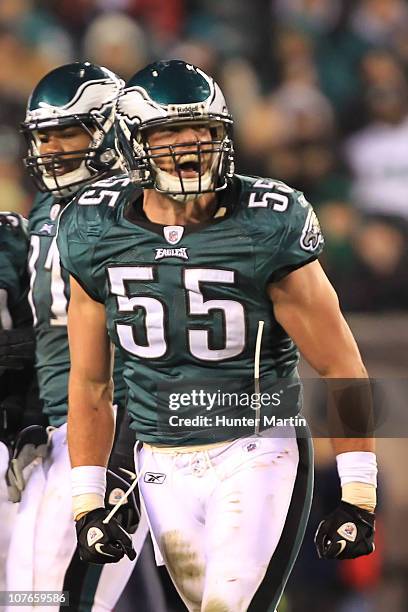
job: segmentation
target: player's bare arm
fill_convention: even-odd
[[[367,375],[357,345],[349,328],[341,313],[337,296],[319,263],[315,261],[291,273],[269,288],[269,294],[274,306],[275,317],[295,342],[303,356],[320,375],[327,379],[365,379]],[[320,524],[316,537],[316,544],[320,556],[328,558],[346,558],[368,553],[373,550],[373,514],[376,504],[376,461],[374,453],[374,441],[371,437],[355,438],[343,438],[333,437],[332,442],[337,458],[337,464],[342,486],[342,501],[339,507]],[[367,406],[356,406],[365,412]]]
[[[341,379],[364,378],[368,376],[352,333],[340,310],[338,299],[335,291],[317,260],[284,277],[281,281],[270,286],[269,294],[272,300],[276,319],[292,338],[307,361],[322,377],[329,379]],[[349,451],[374,451],[374,442],[372,438],[333,438],[333,444],[336,454]]]
[[[132,561],[136,556],[132,544],[131,538],[115,519],[110,522],[102,523],[107,514],[104,508],[104,498],[106,487],[106,468],[113,443],[115,424],[112,403],[113,392],[112,371],[113,367],[112,349],[106,328],[106,319],[104,306],[90,298],[77,282],[71,277],[71,298],[68,313],[68,331],[71,359],[71,369],[69,381],[68,440],[72,470],[73,510],[79,542],[89,544],[88,534],[94,527],[99,529],[99,536],[94,542],[98,542],[99,549],[96,558],[95,553],[83,554],[83,560],[103,563],[116,562],[126,554]],[[97,354],[94,347],[98,347]]]
[[[347,324],[341,313],[336,293],[318,261],[314,261],[289,274],[279,281],[269,286],[269,295],[273,303],[275,315],[278,321],[290,335],[307,361],[323,377],[331,378],[363,377],[367,376],[357,345]]]
[[[71,298],[68,316],[68,327],[71,361],[69,388],[68,440],[72,467],[88,465],[106,466],[112,446],[114,431],[114,418],[112,406],[113,383],[111,378],[112,366],[111,347],[106,327],[105,309],[103,305],[91,299],[77,282],[71,276]],[[97,353],[94,347],[98,347]]]

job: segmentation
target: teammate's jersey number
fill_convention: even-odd
[[[65,291],[65,284],[61,272],[59,252],[57,247],[56,238],[52,238],[46,256],[44,266],[45,270],[51,272],[50,290],[51,294],[51,303],[49,324],[53,326],[67,326],[67,309],[68,303]],[[29,302],[33,313],[34,325],[38,323],[38,315],[35,303],[34,294],[34,288],[37,276],[37,264],[40,253],[40,236],[36,235],[31,235],[31,251],[28,263],[30,272],[30,283]]]
[[[214,310],[222,311],[224,322],[224,347],[216,349],[210,348],[209,338],[210,334],[209,329],[187,329],[189,351],[197,359],[208,361],[216,361],[236,357],[244,350],[246,333],[245,322],[245,313],[242,304],[236,301],[219,299],[205,300],[200,287],[200,283],[234,284],[235,271],[203,268],[190,268],[184,270],[183,281],[187,296],[187,315],[205,315]],[[108,269],[111,293],[116,296],[118,311],[122,313],[132,312],[137,308],[144,308],[144,313],[146,345],[136,343],[133,324],[117,323],[117,332],[121,346],[130,353],[142,358],[153,359],[163,357],[167,351],[168,344],[165,320],[165,305],[157,298],[140,295],[128,297],[128,281],[155,281],[154,268],[150,266],[128,266],[124,267],[112,267]]]

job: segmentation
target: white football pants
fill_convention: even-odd
[[[51,442],[52,447],[48,457],[35,467],[23,492],[10,543],[7,564],[7,590],[42,591],[59,591],[63,589],[65,575],[75,551],[77,542],[74,522],[72,517],[71,468],[69,459],[65,424],[55,430],[52,435]],[[113,609],[127,583],[135,564],[125,556],[120,562],[101,566],[89,565],[92,576],[84,587],[92,590],[93,603],[92,612],[105,612]],[[142,513],[140,524],[132,538],[134,547],[138,554],[141,550],[149,528]],[[58,611],[59,606],[37,606],[31,610],[46,612]],[[22,612],[29,612],[30,606],[11,606],[7,612],[15,612],[21,608]]]
[[[0,531],[0,591],[6,590],[6,563],[10,540],[14,525],[19,504],[15,504],[8,501],[5,476],[9,460],[9,452],[5,444],[0,441],[0,522],[1,526]],[[0,606],[0,611],[4,610],[4,606]]]
[[[298,443],[295,437],[277,438],[260,435],[210,447],[194,447],[162,448],[145,445],[135,453],[135,462],[140,474],[139,487],[146,509],[153,536],[175,585],[190,612],[245,612],[263,580],[282,535],[291,502],[298,471],[299,457]],[[299,506],[305,506],[306,498],[304,493]],[[294,564],[285,560],[286,565]]]

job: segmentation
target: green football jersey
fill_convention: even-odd
[[[28,245],[27,222],[21,215],[11,212],[0,212],[0,288],[5,289],[8,295],[8,305],[14,328],[31,324],[31,315],[27,300],[28,286],[28,277],[26,265],[27,261]]]
[[[44,410],[53,426],[59,426],[66,421],[68,408],[68,380],[70,365],[67,325],[67,310],[70,294],[69,275],[60,265],[60,259],[56,241],[57,226],[60,214],[67,202],[48,194],[37,194],[29,218],[30,250],[29,256],[30,284],[29,300],[32,308],[36,338],[36,364],[41,398],[44,403]],[[123,404],[125,387],[123,379],[119,372],[115,379],[115,401]]]
[[[266,415],[293,415],[298,413],[300,392],[296,370],[298,355],[296,347],[274,317],[273,306],[267,294],[267,285],[318,257],[324,243],[316,216],[303,195],[278,181],[237,175],[219,199],[218,213],[210,222],[185,226],[165,226],[150,222],[143,213],[143,194],[124,176],[98,182],[83,190],[61,215],[58,243],[63,265],[74,276],[93,299],[105,305],[109,336],[122,353],[132,427],[141,441],[168,444],[193,444],[237,437],[236,416],[259,414],[259,408],[250,398],[257,391],[278,399],[261,408]],[[256,348],[257,336],[260,343],[259,360]],[[259,428],[259,422],[250,430],[248,436]],[[259,361],[259,381],[255,366]],[[264,322],[262,337],[259,322]]]

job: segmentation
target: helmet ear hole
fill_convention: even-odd
[[[210,125],[210,132],[213,139],[214,140],[222,140],[224,139],[226,134],[224,125],[220,123],[221,124],[216,124]]]

